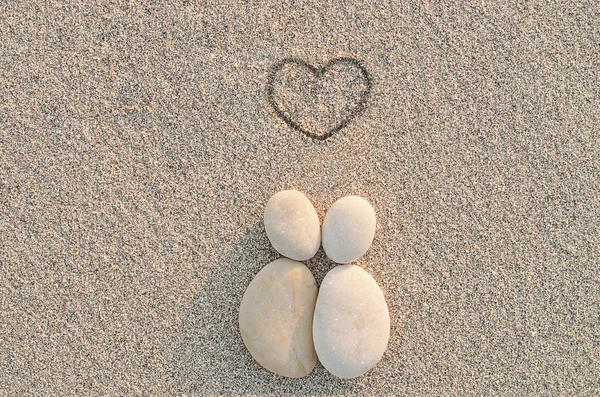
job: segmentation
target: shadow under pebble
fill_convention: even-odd
[[[359,393],[363,387],[355,380],[346,380],[333,377],[319,362],[308,376],[298,379],[285,378],[274,374],[263,368],[253,359],[242,340],[238,325],[239,308],[243,294],[251,281],[261,268],[281,256],[272,248],[261,221],[255,223],[229,253],[219,260],[210,276],[199,290],[185,319],[182,331],[174,346],[173,383],[175,393],[200,396],[253,394],[262,395],[343,395]],[[316,256],[304,263],[309,267],[319,285],[325,275],[335,264],[328,259],[321,248]]]

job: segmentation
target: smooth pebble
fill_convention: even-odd
[[[376,222],[375,211],[369,202],[358,196],[346,196],[336,201],[327,212],[323,223],[322,234],[322,240],[324,251],[331,260],[337,263],[347,264],[356,260],[362,256],[369,248],[373,240],[375,233]]]
[[[282,376],[296,378],[305,376],[311,372],[317,360],[312,337],[312,324],[315,304],[318,292],[314,277],[304,264],[285,258],[281,258],[267,265],[257,273],[245,292],[240,306],[239,325],[243,341],[254,359],[261,365],[270,371]]]
[[[295,190],[285,190],[277,193],[270,198],[265,208],[264,215],[265,230],[272,245],[280,254],[291,259],[300,261],[312,258],[318,250],[321,242],[321,234],[319,218],[312,204],[304,194]]]
[[[387,305],[383,294],[373,277],[360,267],[352,265],[339,265],[329,271],[321,284],[316,304],[313,322],[313,339],[317,356],[325,368],[334,375],[341,378],[352,378],[362,375],[376,365],[386,350],[390,329],[390,319]]]

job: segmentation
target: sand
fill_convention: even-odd
[[[361,5],[319,2],[207,5],[200,1],[148,2],[73,2],[1,1],[0,12],[0,394],[9,396],[118,395],[335,395],[487,395],[593,395],[600,383],[600,255],[599,27],[594,2],[570,2],[567,6],[515,1],[501,5],[365,2]],[[373,245],[358,263],[378,281],[389,305],[392,325],[389,347],[379,365],[354,381],[335,379],[319,363],[311,375],[299,380],[283,379],[260,368],[244,347],[236,323],[242,294],[257,271],[279,256],[268,243],[261,217],[268,198],[280,189],[300,189],[313,201],[322,221],[327,208],[343,195],[358,194],[372,202],[379,220]],[[271,107],[265,90],[270,68],[289,56],[319,67],[340,56],[359,60],[370,73],[372,86],[363,112],[325,141],[316,141],[289,127]],[[307,263],[319,284],[332,264],[321,251]],[[345,101],[332,88],[333,108]],[[315,106],[300,94],[296,106]]]

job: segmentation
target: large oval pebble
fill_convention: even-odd
[[[354,261],[361,257],[369,248],[373,240],[375,233],[376,222],[375,211],[369,202],[358,196],[346,196],[336,201],[330,208],[327,213],[323,223],[322,236],[323,248],[328,257],[334,262],[346,264]]]
[[[381,358],[387,346],[390,328],[390,319],[387,305],[382,292],[374,279],[360,267],[352,265],[341,265],[331,269],[322,282],[317,300],[313,322],[313,339],[318,358],[325,368],[334,375],[343,378],[353,378],[361,375],[373,367]]]
[[[315,255],[321,243],[321,235],[319,218],[312,204],[306,196],[297,190],[285,190],[272,196],[265,207],[264,218],[265,230],[272,245],[280,254],[291,259],[300,261],[309,259]]]
[[[302,377],[311,372],[317,360],[312,337],[312,324],[315,304],[318,291],[313,275],[304,264],[284,258],[272,262],[259,271],[246,290],[241,303],[239,317],[239,325],[243,341],[254,359],[268,370],[282,376],[295,378]]]

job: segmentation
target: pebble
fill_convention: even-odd
[[[313,334],[314,344],[318,358],[325,368],[334,375],[341,378],[353,378],[363,374],[375,366],[385,352],[389,338],[390,326],[389,311],[382,292],[375,280],[362,268],[352,265],[339,265],[330,270],[322,282],[318,296],[313,321]]]
[[[337,263],[347,264],[356,260],[362,256],[369,248],[374,238],[376,222],[375,211],[369,202],[358,196],[347,196],[338,200],[331,206],[326,215],[323,223],[322,236],[323,248],[328,257],[333,261]]]
[[[254,277],[243,296],[239,314],[239,326],[244,343],[254,359],[261,365],[270,371],[282,376],[296,378],[305,376],[312,371],[317,359],[312,336],[312,324],[315,304],[318,292],[315,280],[311,272],[304,264],[285,258],[280,258],[267,265]]]
[[[321,234],[319,218],[312,204],[304,194],[295,190],[285,190],[277,193],[270,198],[265,208],[264,215],[265,230],[272,245],[280,254],[291,259],[301,261],[310,259],[316,254],[321,243]]]

